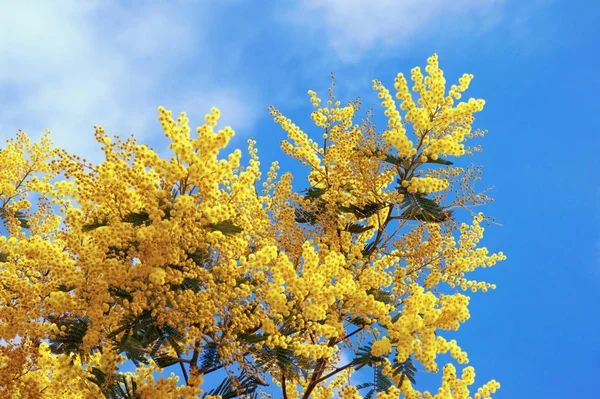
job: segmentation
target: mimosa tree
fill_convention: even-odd
[[[481,150],[465,143],[485,132],[472,129],[474,113],[483,110],[484,100],[459,101],[473,75],[464,75],[448,91],[435,54],[429,58],[425,77],[418,67],[411,71],[412,88],[401,73],[395,78],[395,97],[378,81],[373,82],[388,120],[384,130],[374,126],[370,112],[357,124],[358,101],[341,104],[331,90],[325,105],[314,91],[309,91],[317,134],[309,136],[273,106],[269,111],[289,137],[280,143],[285,154],[298,160],[307,169],[308,189],[293,190],[291,173],[280,174],[278,162],[273,163],[263,179],[254,139],[248,142],[249,163],[241,165],[242,151],[226,151],[234,131],[229,127],[216,131],[220,111],[213,108],[193,134],[185,113],[174,119],[171,112],[159,107],[159,118],[173,154],[168,160],[134,139],[111,138],[98,126],[95,135],[107,159],[97,166],[53,147],[47,134],[33,146],[24,132],[8,142],[0,155],[0,203],[4,227],[0,241],[0,396],[10,398],[249,398],[268,397],[274,383],[282,398],[355,398],[487,398],[500,386],[494,379],[473,390],[475,373],[464,350],[453,340],[447,340],[443,331],[456,330],[469,318],[469,292],[486,291],[496,286],[468,277],[475,268],[491,266],[506,257],[479,246],[486,216],[471,209],[491,200],[483,193],[474,192],[474,182],[480,179],[480,168],[455,166],[455,160]],[[438,392],[418,391],[414,385],[420,373],[442,373]],[[373,381],[351,379],[354,371],[371,367]],[[157,378],[154,372],[173,368],[184,377]],[[218,369],[227,373],[221,384],[205,384]],[[119,367],[129,359],[137,365],[136,372],[120,372]],[[449,353],[454,361],[438,365],[438,355]]]

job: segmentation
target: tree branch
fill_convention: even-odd
[[[288,399],[287,392],[286,382],[285,373],[284,375],[282,370],[282,387],[283,399]]]
[[[336,374],[350,367],[355,363],[352,361],[344,366],[336,369],[322,377],[315,381],[315,384],[317,384],[321,382],[326,380]]]

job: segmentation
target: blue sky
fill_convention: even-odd
[[[109,134],[128,135],[132,133],[158,150],[165,145],[157,118],[156,106],[187,112],[196,126],[213,105],[221,108],[223,125],[230,124],[238,134],[231,148],[244,148],[247,137],[255,137],[264,167],[274,160],[285,160],[277,145],[285,135],[267,113],[271,103],[312,135],[320,135],[309,118],[308,88],[325,95],[332,71],[336,75],[338,99],[345,101],[360,95],[365,109],[373,106],[380,117],[383,113],[370,80],[380,79],[391,88],[396,72],[408,72],[436,51],[449,83],[466,72],[476,75],[467,95],[487,100],[485,110],[476,117],[476,126],[490,131],[482,142],[484,152],[471,160],[484,166],[482,187],[494,186],[491,195],[497,200],[484,210],[504,226],[488,227],[483,243],[493,252],[502,250],[509,259],[480,274],[498,286],[497,290],[473,296],[470,319],[457,335],[476,369],[478,383],[495,377],[503,385],[495,398],[553,398],[598,396],[595,384],[600,367],[600,312],[600,237],[598,233],[600,188],[595,116],[599,108],[599,5],[590,1],[431,0],[345,1],[167,1],[105,2],[64,0],[46,1],[1,2],[0,33],[0,140],[12,137],[19,128],[38,138],[49,127],[56,144],[96,162],[102,158],[93,137],[93,124],[103,125]],[[295,162],[281,162],[283,170],[299,171]],[[432,380],[423,376],[423,385]]]

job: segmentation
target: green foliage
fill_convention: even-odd
[[[364,219],[372,216],[376,214],[379,210],[383,209],[387,204],[383,204],[369,201],[367,204],[361,207],[355,205],[351,205],[348,207],[341,207],[339,208],[342,212],[354,214],[358,219]]]
[[[67,293],[71,291],[76,287],[72,286],[67,286],[64,284],[60,284],[59,286],[58,284],[57,290],[61,292]]]
[[[228,220],[220,222],[211,224],[207,226],[213,230],[219,231],[223,233],[224,234],[232,234],[239,233],[243,231],[240,227],[234,225],[232,221]]]
[[[127,214],[122,220],[124,222],[133,224],[135,226],[147,225],[150,224],[150,217],[148,213],[144,211],[140,211],[142,212],[135,212]]]
[[[0,208],[0,220],[4,224],[6,224],[11,217],[11,216],[17,219],[21,228],[28,229],[30,228],[28,221],[23,212],[19,211],[17,211],[12,214],[7,210],[3,208]]]
[[[438,158],[437,160],[434,160],[428,157],[428,159],[425,163],[437,164],[446,165],[453,165],[453,162],[443,159]]]
[[[298,356],[294,355],[294,351],[288,348],[284,349],[278,347],[271,349],[265,346],[258,350],[253,350],[252,354],[254,358],[256,367],[262,370],[269,369],[274,369],[277,373],[281,373],[288,378],[297,378],[300,374],[305,376],[316,367],[316,362],[303,356]]]
[[[390,379],[383,375],[383,368],[380,364],[374,367],[374,375],[373,382],[364,383],[357,385],[357,389],[360,390],[367,388],[371,388],[364,397],[364,399],[372,399],[374,394],[375,395],[378,393],[387,391],[393,384]]]
[[[209,342],[203,346],[203,350],[202,355],[200,359],[200,363],[199,367],[201,372],[205,374],[209,372],[217,369],[221,367],[222,363],[219,355],[217,345],[213,342]]]
[[[49,342],[49,346],[52,353],[57,354],[68,354],[79,355],[82,359],[86,359],[89,354],[85,351],[82,350],[83,340],[88,330],[90,321],[88,317],[77,317],[60,319],[62,318],[51,317],[50,320],[58,326],[62,333],[56,334]]]
[[[394,361],[393,366],[393,375],[395,376],[399,374],[401,375],[400,382],[400,387],[405,377],[413,384],[416,384],[415,373],[416,375],[417,370],[413,363],[412,358],[410,357],[401,363]]]
[[[82,231],[87,232],[94,230],[100,227],[107,226],[108,224],[108,219],[104,217],[104,218],[97,220],[94,221],[88,224],[83,225],[82,227]]]
[[[308,199],[313,199],[313,200],[321,197],[326,191],[326,189],[322,188],[314,187],[310,187],[304,191],[306,192],[306,193],[304,197]]]
[[[366,366],[374,367],[383,361],[384,357],[376,357],[371,354],[372,347],[371,343],[364,346],[359,347],[357,351],[356,355],[352,362],[355,370],[358,370]]]
[[[385,391],[392,385],[392,381],[382,374],[382,363],[385,357],[376,357],[371,354],[372,344],[368,344],[359,348],[352,363],[353,367],[358,370],[366,366],[374,368],[374,381],[358,385],[357,389],[372,388],[364,399],[372,398],[375,393]],[[408,357],[404,362],[400,363],[394,360],[392,364],[393,376],[400,375],[400,386],[405,378],[411,381],[412,385],[416,383],[415,375],[417,370],[413,363],[412,358]]]
[[[170,347],[177,353],[183,352],[184,345],[184,336],[174,327],[167,325],[159,325],[151,314],[151,310],[145,310],[138,316],[132,316],[122,321],[121,325],[109,335],[117,349],[119,353],[125,352],[127,356],[137,365],[140,363],[147,363],[149,357],[158,362],[169,362],[174,359],[171,357],[166,357],[158,351],[163,348]]]
[[[244,371],[242,371],[239,376],[227,376],[215,389],[211,390],[203,395],[202,398],[206,398],[208,396],[219,396],[223,399],[229,399],[241,397],[249,399],[257,399],[259,396],[256,391],[259,386],[266,386],[268,385],[257,376],[249,375]]]
[[[318,215],[323,211],[324,207],[324,202],[320,201],[317,205],[318,209],[317,211],[307,211],[302,209],[298,207],[295,208],[295,221],[299,223],[305,223],[312,224],[316,223]]]
[[[306,194],[303,198],[310,200],[312,207],[316,209],[312,211],[303,209],[299,207],[295,207],[295,220],[299,223],[306,223],[313,224],[317,221],[319,214],[323,212],[325,209],[326,202],[321,198],[324,193],[326,193],[326,189],[314,187],[311,187],[305,190]],[[373,215],[386,206],[388,205],[370,201],[363,206],[352,205],[348,206],[337,205],[338,213],[352,213],[359,219],[365,219]]]
[[[94,376],[87,378],[98,386],[106,399],[141,399],[141,395],[137,391],[137,385],[133,378],[127,379],[127,377],[122,374],[111,376],[109,376],[99,368],[93,367],[90,373]]]
[[[414,220],[426,222],[442,222],[448,219],[452,216],[452,212],[445,209],[432,199],[428,198],[425,194],[419,193],[410,193],[403,187],[399,186],[397,189],[404,195],[404,199],[400,205],[400,207],[403,211],[399,218],[409,220]]]
[[[120,220],[124,223],[130,223],[136,227],[144,225],[146,226],[151,224],[152,222],[148,213],[144,211],[132,212],[127,214]],[[243,230],[239,227],[235,226],[231,220],[227,220],[216,223],[214,223],[207,225],[210,229],[222,232],[224,234],[232,234],[239,233]],[[82,229],[84,232],[88,232],[104,226],[108,226],[108,219],[105,217],[103,218],[84,225]],[[165,219],[170,219],[170,212],[166,212]]]
[[[393,304],[394,302],[392,293],[389,292],[382,289],[378,289],[372,288],[368,290],[367,289],[366,293],[373,296],[376,301],[382,302],[386,304]]]
[[[360,224],[355,223],[353,224],[348,224],[346,227],[345,231],[347,231],[354,234],[359,234],[370,230],[375,226],[369,225],[365,226]]]
[[[361,252],[363,257],[366,258],[371,255],[374,250],[376,249],[377,245],[378,244],[374,241],[372,241],[365,245],[365,246]]]

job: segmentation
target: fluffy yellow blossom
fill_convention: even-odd
[[[375,342],[374,342],[371,350],[371,354],[376,357],[378,357],[386,355],[392,352],[392,347],[388,337],[383,337],[382,339]]]

